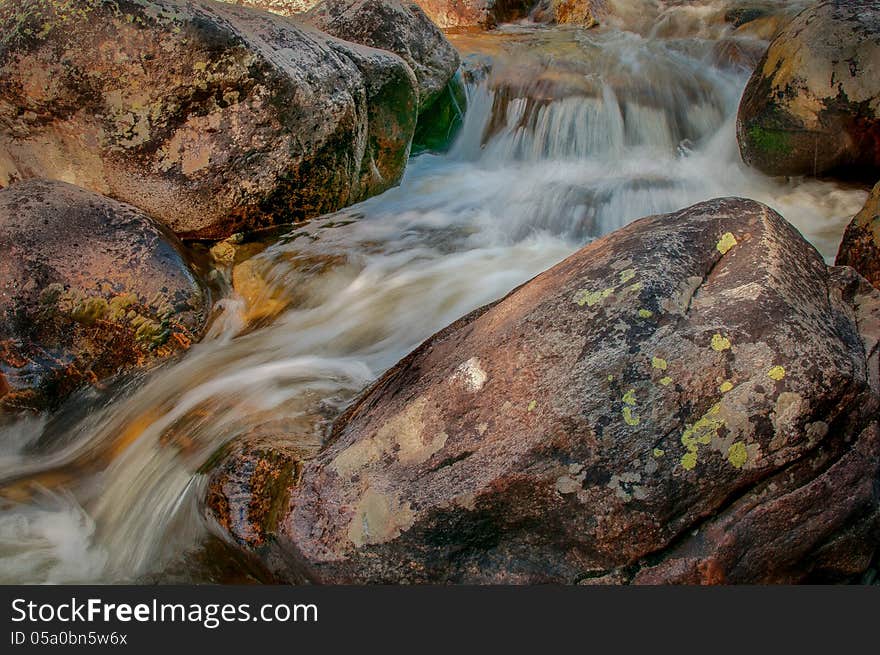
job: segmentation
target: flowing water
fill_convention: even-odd
[[[363,388],[425,338],[468,311],[497,298],[592,240],[644,215],[674,210],[711,197],[739,194],[766,202],[787,217],[831,261],[846,221],[864,202],[866,191],[815,181],[769,179],[742,167],[736,148],[733,119],[755,53],[767,44],[749,35],[730,41],[730,28],[718,22],[719,1],[687,11],[678,6],[631,32],[612,27],[596,30],[508,26],[490,34],[453,36],[454,43],[466,54],[468,109],[461,132],[448,154],[414,157],[399,188],[289,233],[246,262],[251,302],[231,291],[221,300],[207,337],[180,361],[102,393],[89,392],[73,399],[59,415],[26,419],[0,429],[0,583],[217,580],[203,565],[213,530],[198,508],[206,477],[198,471],[222,443],[250,433],[289,435],[319,443],[335,415]]]

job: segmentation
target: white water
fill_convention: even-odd
[[[733,120],[747,71],[714,67],[706,59],[711,43],[702,39],[667,40],[618,31],[590,33],[510,28],[516,46],[507,59],[499,55],[494,75],[468,89],[469,109],[460,137],[448,156],[423,155],[413,160],[400,187],[294,232],[257,256],[273,295],[292,304],[269,325],[256,329],[247,325],[245,304],[234,295],[224,300],[208,337],[180,361],[119,392],[112,402],[78,398],[68,414],[54,420],[31,419],[0,429],[0,489],[6,499],[0,507],[0,582],[114,582],[163,578],[161,571],[196,549],[209,530],[197,507],[205,480],[196,471],[222,443],[256,429],[319,439],[333,417],[363,387],[429,335],[470,310],[495,299],[593,239],[647,214],[674,210],[714,196],[741,195],[764,201],[783,213],[831,260],[845,222],[863,203],[866,193],[812,181],[776,182],[744,169],[737,154]],[[511,83],[520,90],[507,94],[507,106],[496,104]],[[553,99],[545,103],[526,102],[537,96]],[[535,71],[550,87],[534,82]]]

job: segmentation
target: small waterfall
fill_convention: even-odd
[[[815,181],[768,179],[743,167],[734,136],[734,113],[749,72],[736,65],[719,65],[713,57],[714,40],[730,31],[705,7],[721,10],[724,3],[704,3],[701,10],[659,0],[649,4],[665,18],[648,26],[590,31],[514,26],[478,37],[477,46],[491,48],[492,70],[468,83],[468,111],[456,143],[447,155],[422,154],[411,161],[400,187],[293,231],[249,261],[279,312],[276,318],[249,325],[248,303],[234,295],[224,299],[208,336],[177,363],[98,395],[91,391],[71,400],[61,418],[26,419],[0,428],[0,582],[114,582],[162,578],[167,567],[189,568],[192,581],[203,578],[191,559],[210,530],[197,507],[206,481],[198,470],[224,442],[255,432],[296,436],[320,442],[334,417],[367,384],[428,336],[474,308],[498,298],[590,241],[644,215],[670,211],[719,195],[741,195],[767,202],[790,220],[830,259],[846,221],[862,204],[866,193]],[[474,37],[456,40],[463,49]]]

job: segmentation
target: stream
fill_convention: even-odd
[[[735,112],[750,70],[736,58],[767,45],[754,36],[730,41],[729,27],[710,20],[694,8],[640,33],[611,26],[596,30],[511,24],[489,33],[450,35],[464,58],[468,107],[462,128],[448,153],[412,157],[401,185],[380,196],[299,227],[273,241],[247,263],[249,274],[259,280],[258,305],[232,292],[228,272],[218,272],[219,283],[229,289],[219,301],[207,336],[179,361],[101,392],[83,392],[52,417],[30,417],[0,428],[0,583],[237,582],[240,572],[198,506],[207,481],[200,470],[223,443],[249,433],[276,434],[321,443],[334,417],[368,384],[433,333],[473,309],[498,298],[591,241],[645,215],[672,211],[715,196],[736,195],[757,199],[780,211],[831,263],[846,223],[865,201],[866,190],[813,180],[772,180],[742,166],[735,141]],[[204,562],[225,557],[223,571]]]

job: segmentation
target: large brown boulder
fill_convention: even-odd
[[[31,179],[0,190],[0,411],[52,408],[73,391],[88,384],[97,385],[120,372],[154,365],[184,350],[200,335],[208,313],[208,297],[182,254],[179,242],[169,231],[135,208],[65,183]]]
[[[747,163],[770,175],[818,175],[829,174],[877,178],[880,174],[880,1],[832,0],[803,11],[775,38],[747,84],[739,109],[737,127],[739,147],[743,158]]]
[[[604,582],[791,582],[809,579],[841,579],[867,568],[880,538],[880,372],[880,294],[849,268],[827,268],[819,254],[781,216],[755,201],[728,198],[702,203],[673,214],[644,218],[588,246],[494,304],[475,311],[438,333],[387,373],[336,421],[329,444],[315,456],[289,442],[237,448],[214,471],[208,509],[237,541],[289,580],[324,582],[467,582],[471,583]]]
[[[320,30],[342,39],[392,52],[398,55],[410,65],[419,83],[419,106],[422,111],[428,108],[444,91],[458,69],[460,61],[458,53],[441,31],[426,15],[418,5],[397,0],[324,0],[303,17]]]
[[[836,258],[836,264],[851,266],[870,282],[876,288],[880,289],[880,182],[873,189],[864,207],[853,219],[849,224],[846,230]]]
[[[184,237],[219,238],[245,228],[309,218],[358,201],[395,185],[403,173],[415,125],[418,97],[415,78],[407,64],[394,54],[338,40],[285,17],[207,0],[84,0],[61,4],[47,0],[7,0],[0,9],[0,185],[32,177],[60,178],[137,206]]]

